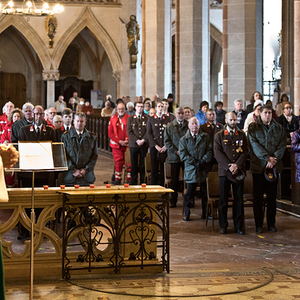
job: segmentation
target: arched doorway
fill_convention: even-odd
[[[0,34],[0,57],[2,64],[0,71],[0,108],[8,101],[10,101],[14,103],[16,107],[21,107],[26,102],[31,102],[34,104],[44,104],[43,84],[41,75],[42,73],[42,65],[34,49],[23,35],[13,26],[10,26]]]
[[[60,80],[55,83],[55,96],[57,100],[59,95],[64,95],[67,102],[75,90],[78,92],[79,96],[90,100],[90,90],[102,90],[104,95],[107,94],[116,94],[117,90],[117,85],[115,79],[112,77],[113,69],[105,50],[99,41],[91,32],[88,28],[84,28],[73,40],[68,47],[63,56],[59,66],[60,76]]]

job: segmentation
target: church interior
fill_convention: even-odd
[[[217,101],[222,101],[225,111],[233,111],[235,99],[242,99],[245,108],[254,91],[261,91],[264,101],[271,100],[274,109],[283,93],[288,95],[296,117],[300,114],[299,58],[300,0],[86,0],[67,0],[49,1],[50,7],[59,2],[63,7],[63,11],[50,15],[10,14],[3,11],[6,1],[0,0],[0,107],[10,100],[19,108],[27,101],[50,109],[61,94],[67,102],[75,92],[92,103],[97,113],[107,95],[112,95],[113,101],[124,96],[133,99],[137,96],[166,98],[169,93],[174,94],[174,101],[180,106],[193,108],[197,113],[201,101],[206,100],[212,109]],[[245,208],[245,235],[235,235],[230,209],[228,235],[222,235],[212,228],[212,220],[201,220],[201,202],[197,194],[192,214],[192,222],[182,221],[183,194],[179,193],[179,205],[168,212],[169,228],[167,243],[168,264],[152,268],[125,268],[119,273],[103,267],[103,272],[90,273],[86,270],[75,272],[68,278],[61,278],[62,254],[62,224],[54,230],[45,227],[39,232],[36,247],[37,265],[35,271],[33,290],[30,295],[30,241],[18,241],[17,223],[22,220],[21,207],[31,197],[29,188],[23,195],[11,192],[13,204],[0,203],[0,232],[4,251],[5,299],[71,299],[100,299],[104,300],[125,299],[197,299],[220,300],[272,299],[286,300],[300,298],[300,218],[299,186],[286,180],[283,175],[282,199],[277,200],[276,233],[267,232],[256,234],[252,207]],[[105,144],[100,149],[95,171],[97,188],[110,182],[114,168],[112,155]],[[56,211],[62,206],[57,197],[49,192],[51,205],[40,195],[39,205],[46,205],[49,209],[44,217],[50,225],[56,217]],[[138,25],[133,34],[127,29],[133,15]],[[13,220],[14,226],[7,224],[9,219]],[[163,240],[162,250],[167,246]],[[106,252],[112,251],[107,245]],[[286,193],[285,188],[293,190]]]

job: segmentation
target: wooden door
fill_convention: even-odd
[[[5,103],[9,101],[11,101],[15,106],[16,107],[22,108],[22,106],[26,101],[26,79],[24,75],[19,73],[6,73],[0,72],[0,106],[1,110],[0,114],[2,114],[2,108]]]

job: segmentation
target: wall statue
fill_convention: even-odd
[[[130,15],[130,20],[127,24],[120,18],[121,21],[125,24],[126,24],[127,36],[128,46],[128,51],[130,55],[130,65],[131,69],[135,69],[136,67],[137,58],[138,50],[138,42],[140,39],[140,29],[135,15]]]
[[[54,38],[54,37],[56,33],[58,22],[56,17],[54,16],[48,16],[46,19],[46,28],[47,34],[49,38],[49,48],[53,48]]]

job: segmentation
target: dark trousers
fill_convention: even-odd
[[[155,147],[151,147],[150,149],[151,165],[151,185],[159,185],[164,186],[164,163],[159,161],[157,158],[157,154],[158,152]],[[160,176],[159,174],[160,172]]]
[[[178,162],[180,163],[170,163],[171,167],[171,189],[175,191],[172,194],[171,192],[170,202],[171,204],[175,204],[176,205],[178,198],[179,180],[180,169],[181,167],[184,171],[184,163],[182,162]]]
[[[277,180],[274,182],[270,182],[265,179],[264,174],[252,174],[253,180],[253,208],[256,228],[263,226],[263,217],[264,219],[263,210],[263,196],[265,192],[267,196],[266,200],[267,202],[267,223],[268,227],[275,225],[276,205],[277,184]]]
[[[137,185],[138,183],[138,173],[140,173],[140,184],[145,182],[145,159],[147,152],[148,148],[146,147],[130,147],[131,167],[131,184],[133,185]]]
[[[196,190],[198,183],[187,183],[187,190],[185,195],[184,196],[184,215],[187,217],[191,216],[190,215],[190,208],[194,199]]]
[[[220,228],[227,228],[228,226],[227,216],[228,204],[228,199],[230,191],[230,187],[232,184],[234,201],[233,202],[233,212],[234,226],[236,230],[243,230],[244,214],[243,192],[244,186],[244,182],[239,183],[235,183],[229,180],[228,180],[226,176],[219,176],[220,193],[219,204],[219,222]]]

